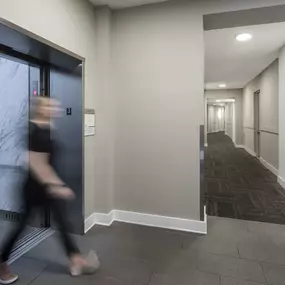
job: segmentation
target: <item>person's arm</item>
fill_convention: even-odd
[[[38,179],[41,183],[48,185],[64,185],[64,183],[58,176],[54,170],[51,166],[48,161],[49,157],[49,154],[41,152],[39,152],[29,151],[29,163],[30,169],[32,172]]]
[[[48,161],[49,157],[48,153],[40,152],[29,151],[29,165],[30,169],[37,179],[47,187],[49,194],[55,198],[68,199],[73,199],[75,196],[73,191],[64,184],[64,183],[58,176]]]

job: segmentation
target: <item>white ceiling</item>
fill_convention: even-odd
[[[268,66],[272,62],[278,57],[279,50],[285,43],[285,23],[276,23],[272,24],[225,29],[209,31],[206,31],[204,35],[205,39],[205,89],[218,89],[219,83],[226,83],[228,89],[235,88],[242,88]],[[250,33],[253,37],[251,41],[245,42],[238,42],[235,38],[236,35],[241,33]]]
[[[161,2],[165,2],[169,0],[88,0],[96,6],[100,6],[105,5],[109,6],[114,9],[118,9],[136,6],[139,6],[147,4],[151,4]]]

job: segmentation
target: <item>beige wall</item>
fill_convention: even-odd
[[[243,122],[242,124],[243,116],[243,97],[242,90],[240,89],[230,89],[228,90],[206,90],[205,93],[205,100],[210,99],[235,99],[235,121],[236,119],[235,125],[236,135],[235,139],[235,143],[238,145],[242,145],[243,143],[243,132],[242,128]]]
[[[116,208],[126,210],[178,217],[189,218],[196,220],[200,219],[199,127],[203,123],[203,93],[204,77],[202,16],[192,12],[188,4],[178,4],[170,2],[163,4],[119,11],[114,14],[114,23],[113,52],[117,94],[116,99],[117,115],[116,119],[115,192],[115,202]]]
[[[89,137],[85,139],[85,214],[86,217],[95,211],[108,211],[110,207],[108,207],[107,194],[110,189],[109,181],[111,180],[111,162],[106,159],[109,148],[110,137],[106,134],[108,131],[108,125],[106,122],[106,118],[109,106],[106,97],[106,93],[103,89],[103,76],[99,75],[106,63],[98,62],[97,45],[97,33],[102,36],[99,40],[109,40],[102,34],[107,33],[106,23],[100,22],[96,23],[94,10],[92,5],[88,1],[68,0],[29,0],[27,5],[27,1],[17,0],[0,0],[0,17],[34,33],[56,44],[85,58],[85,108],[96,108],[97,134],[95,137]],[[101,203],[95,203],[99,198]],[[104,31],[100,32],[101,27]]]
[[[278,134],[279,130],[278,121],[278,60],[276,60],[267,68],[244,88],[244,128],[245,146],[254,152],[254,92],[260,90],[260,131],[261,129],[260,138],[260,156],[271,165],[278,169]]]

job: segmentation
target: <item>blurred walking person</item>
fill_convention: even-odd
[[[29,145],[29,175],[23,189],[23,194],[24,210],[23,217],[15,229],[9,233],[4,242],[0,257],[0,284],[10,284],[14,282],[18,279],[17,275],[13,273],[7,264],[9,257],[14,245],[23,231],[33,209],[39,207],[49,207],[52,211],[60,232],[61,240],[69,260],[69,268],[72,276],[78,276],[82,274],[93,274],[99,267],[99,261],[95,253],[91,253],[88,259],[83,258],[77,246],[72,238],[67,232],[68,228],[66,219],[61,210],[60,206],[61,200],[70,200],[75,198],[73,191],[61,180],[52,166],[55,158],[55,143],[50,139],[51,119],[59,114],[60,110],[60,105],[58,101],[45,97],[35,97],[32,102],[32,118],[30,122]]]

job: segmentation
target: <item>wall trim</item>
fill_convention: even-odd
[[[283,178],[279,176],[278,178],[278,182],[285,190],[285,179],[283,179]]]
[[[112,210],[111,212],[107,214],[101,213],[95,213],[91,214],[88,218],[85,219],[84,232],[86,233],[96,224],[106,226],[110,226],[113,222],[113,215]]]
[[[99,213],[94,213],[88,217],[85,221],[85,234],[95,225],[109,226],[115,221],[146,226],[175,230],[196,233],[203,234],[207,234],[207,222],[206,207],[204,207],[205,215],[205,220],[203,221],[171,217],[140,213],[128,211],[116,210],[112,210],[109,214]]]
[[[264,159],[261,157],[259,158],[258,158],[261,163],[274,174],[278,177],[278,180],[281,185],[285,188],[285,180],[284,180],[283,179],[279,177],[279,170],[274,167],[274,166],[269,163]],[[248,148],[243,145],[235,145],[237,149],[238,148],[243,148],[251,155],[255,157],[256,157],[256,154]],[[281,180],[281,182],[279,181],[280,180]],[[283,180],[283,183],[282,181]]]
[[[243,146],[246,151],[251,155],[255,157],[256,157],[256,153],[247,147],[245,146]]]
[[[243,148],[244,150],[244,146],[243,145],[235,144],[235,147],[238,148]]]
[[[278,177],[279,176],[279,172],[278,169],[277,169],[272,165],[262,158],[260,157],[259,159],[261,163],[273,173]]]

